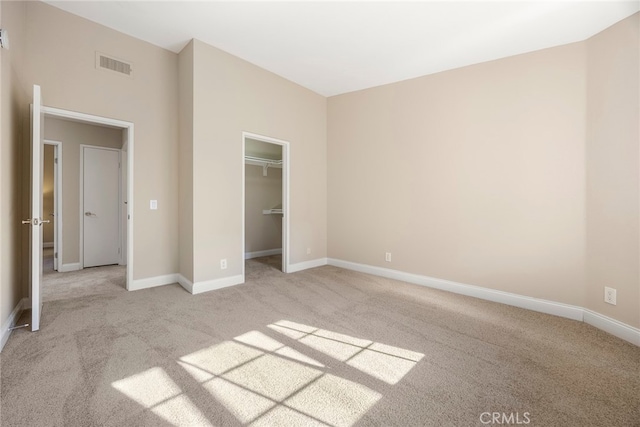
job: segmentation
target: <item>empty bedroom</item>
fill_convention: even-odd
[[[218,1],[0,1],[0,425],[5,426],[497,426],[640,426],[640,3],[636,1],[429,1],[407,2],[314,1],[273,2]],[[111,214],[99,237],[90,231],[107,213]]]

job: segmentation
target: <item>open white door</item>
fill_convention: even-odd
[[[41,86],[33,85],[33,99],[31,119],[32,131],[31,164],[31,218],[22,222],[30,225],[30,234],[31,268],[30,275],[31,285],[30,289],[32,309],[31,330],[35,331],[39,330],[42,301],[41,297],[42,269],[42,230],[41,226],[43,222],[49,223],[49,219],[42,221],[42,200],[43,140],[44,116],[42,108]]]

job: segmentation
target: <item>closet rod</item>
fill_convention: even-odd
[[[267,176],[267,171],[269,167],[282,168],[282,160],[278,160],[261,158],[252,156],[245,156],[245,163],[250,165],[263,166],[263,176]]]

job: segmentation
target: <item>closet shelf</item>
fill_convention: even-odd
[[[267,171],[269,167],[274,168],[282,168],[282,164],[283,164],[282,160],[278,160],[262,158],[258,157],[245,155],[245,164],[254,165],[263,167],[263,176],[267,176]]]
[[[283,214],[283,209],[268,209],[262,211],[264,215],[275,214]]]

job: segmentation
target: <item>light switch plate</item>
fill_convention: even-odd
[[[157,200],[150,200],[150,209],[153,210],[157,210],[158,208],[157,204]]]

